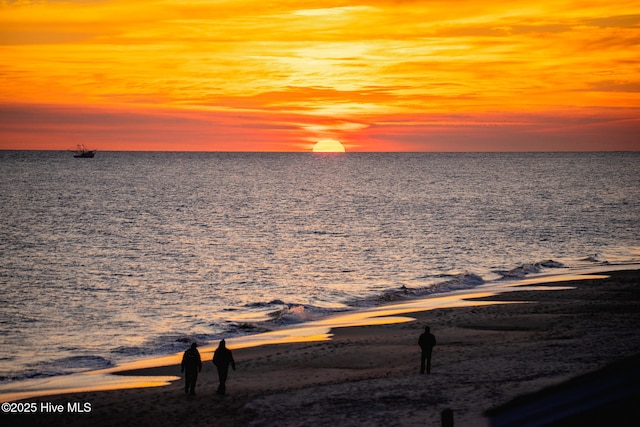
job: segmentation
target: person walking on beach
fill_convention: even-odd
[[[219,385],[216,393],[219,395],[225,395],[226,391],[226,383],[229,365],[235,370],[236,366],[232,353],[226,346],[225,340],[224,339],[220,341],[218,348],[215,351],[212,362],[217,368],[219,379]]]
[[[419,338],[418,343],[421,348],[421,363],[420,374],[425,374],[425,361],[426,363],[426,371],[428,375],[431,370],[431,365],[432,351],[436,344],[436,339],[434,335],[430,331],[430,327],[426,325],[424,333],[421,334]]]
[[[181,372],[185,372],[185,393],[195,395],[195,388],[198,375],[202,368],[201,358],[197,349],[197,345],[194,341],[189,349],[184,352],[181,364]]]

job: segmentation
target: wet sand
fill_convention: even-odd
[[[234,350],[238,371],[230,371],[226,397],[216,396],[217,378],[209,357],[205,359],[195,396],[184,395],[182,379],[161,387],[80,393],[24,399],[39,406],[38,414],[0,415],[2,425],[66,426],[303,426],[325,424],[344,426],[400,425],[405,426],[439,426],[441,410],[452,408],[456,426],[487,426],[484,411],[524,393],[533,392],[640,352],[640,271],[609,272],[607,279],[552,283],[551,287],[576,287],[568,290],[510,292],[486,298],[492,301],[515,301],[527,303],[440,309],[410,314],[414,322],[333,329],[331,341],[272,345]],[[425,325],[430,325],[438,341],[433,357],[432,374],[419,375],[419,351],[417,340]],[[129,371],[133,374],[180,376],[179,365]],[[64,412],[44,414],[39,408],[43,405],[63,405]],[[90,412],[69,413],[69,405],[86,409],[85,403],[90,404]]]

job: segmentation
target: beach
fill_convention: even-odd
[[[243,426],[300,426],[326,424],[341,426],[395,425],[402,426],[439,426],[443,409],[452,409],[456,426],[488,426],[484,412],[526,393],[531,393],[640,353],[640,271],[607,272],[608,278],[552,283],[547,286],[563,290],[521,290],[492,296],[485,299],[511,303],[503,304],[439,309],[408,314],[416,321],[383,325],[332,329],[332,339],[325,341],[261,346],[234,350],[238,370],[230,372],[226,396],[216,396],[217,377],[210,358],[204,358],[195,396],[184,395],[182,378],[162,387],[86,392],[26,399],[21,401],[38,405],[37,414],[2,414],[2,425],[65,426]],[[437,340],[430,374],[419,375],[420,353],[417,340],[425,325],[429,325]],[[180,375],[180,366],[171,365],[134,371],[126,374],[162,376]],[[51,408],[63,408],[60,412],[52,413],[41,410]]]

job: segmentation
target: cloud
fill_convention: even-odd
[[[270,116],[263,113],[256,115],[246,114],[242,115],[232,112],[211,112],[164,109],[129,109],[94,107],[75,105],[50,105],[2,104],[0,108],[0,149],[53,149],[62,150],[72,148],[79,142],[104,150],[124,150],[151,151],[155,150],[186,151],[299,151],[306,142],[300,139],[299,127],[291,117],[282,114]]]
[[[631,14],[629,15],[620,15],[597,18],[587,19],[584,24],[602,27],[632,28],[636,28],[640,26],[640,14]]]
[[[180,134],[193,136],[195,143],[177,142],[177,147],[206,147],[206,137],[217,141],[214,128],[238,149],[246,139],[248,151],[260,143],[269,151],[285,140],[293,150],[319,137],[357,140],[360,147],[368,146],[356,133],[388,144],[401,127],[408,137],[394,146],[417,149],[421,133],[400,125],[397,117],[415,117],[417,129],[439,132],[467,148],[469,138],[485,142],[493,135],[508,135],[507,129],[522,129],[517,117],[541,121],[530,130],[542,129],[555,113],[583,108],[606,117],[611,108],[625,109],[640,106],[637,47],[640,43],[640,6],[635,2],[543,2],[413,1],[372,0],[364,4],[346,4],[342,1],[275,2],[237,1],[118,0],[95,2],[48,2],[29,4],[3,4],[0,19],[0,101],[22,112],[32,108],[34,116],[46,124],[50,114],[60,124],[47,127],[63,141],[64,125],[75,136],[85,120],[96,130],[109,121],[122,124],[117,131],[108,125],[104,132],[130,144],[142,139],[149,147],[154,137],[166,145]],[[11,124],[11,137],[31,135],[29,114],[24,113]],[[467,132],[472,125],[463,116],[476,117],[482,130],[476,135]],[[616,121],[608,123],[616,129],[626,127]],[[489,132],[485,127],[501,128],[503,133]],[[263,136],[250,131],[265,128]],[[528,143],[545,145],[530,137]],[[70,119],[77,113],[78,123]]]

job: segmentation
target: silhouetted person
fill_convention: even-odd
[[[198,375],[202,368],[201,358],[197,348],[197,343],[192,343],[190,348],[184,352],[181,364],[181,372],[185,372],[185,392],[195,396],[195,388]]]
[[[446,409],[441,412],[441,427],[454,427],[454,419],[453,410],[450,409]]]
[[[217,368],[219,379],[219,386],[216,393],[223,396],[226,392],[226,383],[229,365],[235,370],[236,368],[235,362],[233,358],[232,353],[227,347],[224,339],[220,341],[219,345],[214,354],[212,362]]]
[[[430,333],[430,327],[426,325],[424,333],[421,334],[419,338],[418,343],[422,350],[421,357],[421,364],[420,373],[423,374],[425,373],[425,361],[426,363],[426,371],[428,375],[431,370],[431,365],[432,351],[436,343],[436,339],[434,335]]]

